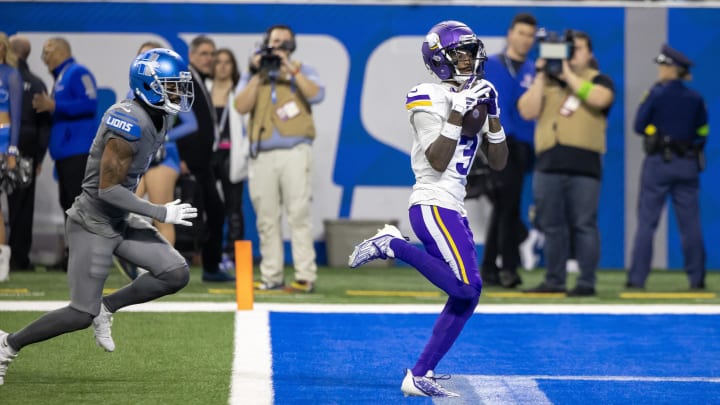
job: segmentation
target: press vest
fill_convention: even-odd
[[[274,84],[267,78],[259,87],[256,103],[256,107],[251,113],[251,143],[271,138],[274,128],[282,136],[299,136],[314,139],[316,135],[315,127],[311,113],[310,105],[297,88],[295,83],[284,79],[276,79]],[[291,106],[292,101],[297,107],[297,115],[284,119],[277,113],[286,113],[293,110]],[[273,91],[275,91],[275,102],[273,102]],[[289,105],[289,108],[282,108]]]
[[[562,87],[554,82],[545,86],[543,90],[543,109],[536,124],[535,137],[536,153],[539,154],[553,147],[558,144],[593,151],[601,154],[606,152],[606,136],[607,120],[602,111],[591,107],[586,102],[581,102],[568,86]],[[560,112],[568,97],[574,97],[580,103],[578,108],[570,115],[566,116]],[[600,73],[596,70],[588,69],[578,75],[583,79],[591,81]]]

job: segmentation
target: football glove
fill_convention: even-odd
[[[487,105],[487,112],[489,117],[499,118],[500,114],[500,109],[498,105],[498,94],[492,83],[483,79],[479,85],[478,85],[484,94],[485,95],[479,98],[478,103]]]
[[[166,209],[166,215],[163,222],[165,223],[176,224],[186,226],[192,226],[191,222],[186,220],[197,217],[197,208],[193,207],[188,203],[181,203],[180,199],[175,200],[164,205]]]

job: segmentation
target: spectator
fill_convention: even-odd
[[[60,204],[66,217],[66,212],[72,205],[76,196],[80,195],[82,182],[90,148],[96,130],[97,88],[94,76],[86,67],[76,62],[72,55],[70,45],[66,39],[59,37],[47,39],[43,47],[42,59],[55,79],[52,94],[40,93],[33,96],[32,105],[38,113],[47,112],[52,113],[52,126],[49,143],[50,156],[54,159],[58,183]],[[62,266],[67,271],[67,247]]]
[[[704,147],[708,133],[708,120],[707,109],[702,96],[684,84],[682,80],[689,80],[692,61],[683,54],[667,45],[663,45],[655,61],[658,65],[658,81],[649,91],[639,106],[635,119],[634,130],[644,138],[646,155],[643,164],[638,205],[638,223],[634,241],[631,266],[626,286],[630,288],[643,288],[650,271],[653,237],[667,197],[671,195],[680,230],[685,269],[691,289],[705,289],[705,250],[701,226],[699,196],[699,174],[704,168]]]
[[[406,370],[400,390],[406,395],[448,397],[459,396],[436,383],[433,370],[454,343],[477,306],[482,287],[473,238],[464,207],[466,177],[479,145],[483,148],[491,169],[500,170],[506,165],[508,153],[504,132],[499,120],[500,110],[497,103],[498,98],[492,83],[482,79],[485,56],[484,46],[469,27],[459,21],[444,21],[431,28],[422,45],[422,55],[426,65],[443,83],[423,83],[415,87],[407,94],[406,106],[413,135],[411,162],[416,181],[410,198],[409,219],[414,232],[423,244],[425,249],[420,249],[407,242],[396,227],[388,224],[374,236],[358,245],[350,256],[349,265],[353,268],[375,259],[398,258],[410,264],[432,283],[448,294],[448,300],[437,320],[431,336],[414,367]],[[484,119],[483,125],[472,129],[462,126],[465,113],[472,110],[479,103],[485,103],[489,119]]]
[[[242,78],[238,86],[235,107],[241,114],[250,113],[249,128],[250,147],[249,180],[249,192],[256,214],[262,260],[260,266],[262,280],[255,286],[261,290],[284,289],[284,257],[282,231],[280,219],[284,208],[290,229],[295,278],[291,285],[293,291],[312,292],[317,278],[317,269],[310,210],[312,166],[312,143],[317,133],[310,105],[323,101],[325,91],[314,68],[290,57],[296,48],[295,35],[288,25],[273,25],[267,29],[262,48],[250,60],[250,74]]]
[[[180,118],[180,123],[168,130],[166,141],[152,160],[148,169],[141,179],[136,190],[136,195],[142,198],[146,196],[151,203],[162,205],[175,200],[175,186],[180,174],[180,160],[175,140],[197,130],[197,122],[194,115],[190,112],[180,112],[176,115]],[[173,246],[175,245],[175,225],[153,220],[153,224],[164,238]],[[139,269],[133,264],[116,256],[116,265],[129,279],[134,280],[139,274]],[[149,40],[141,45],[137,55],[141,54],[155,48],[163,48],[162,44]],[[127,98],[132,99],[136,97],[131,89]],[[174,121],[174,117],[170,117],[170,121]]]
[[[21,124],[23,88],[23,82],[20,72],[16,69],[17,63],[17,58],[9,44],[8,37],[4,32],[0,32],[0,158],[8,172],[14,170],[17,163],[18,147],[17,147]],[[4,216],[0,214],[0,282],[5,281],[9,278],[9,273],[11,250],[7,244]],[[8,173],[1,173],[3,183],[8,179]],[[5,189],[5,194],[9,191]]]
[[[508,160],[506,167],[500,171],[490,171],[489,175],[496,185],[494,192],[489,195],[493,207],[487,231],[481,274],[484,286],[500,285],[506,288],[513,288],[522,283],[516,269],[520,263],[519,245],[529,235],[521,214],[521,199],[525,174],[531,169],[533,156],[533,141],[534,123],[521,117],[517,108],[517,100],[529,88],[535,74],[535,62],[527,56],[534,42],[537,22],[533,15],[526,13],[519,13],[513,19],[507,33],[507,44],[503,52],[489,57],[485,65],[486,78],[503,91],[498,103],[502,111],[502,125],[507,134]],[[502,262],[500,269],[497,262]],[[499,254],[502,260],[497,260]]]
[[[161,207],[138,198],[132,193],[150,160],[164,140],[168,114],[174,114],[181,110],[189,110],[193,95],[190,76],[185,63],[177,53],[166,49],[155,49],[136,58],[130,68],[129,80],[138,97],[111,106],[104,115],[91,149],[81,194],[67,212],[66,233],[70,248],[68,283],[70,290],[70,304],[47,313],[15,333],[0,332],[0,386],[3,382],[9,363],[26,347],[61,335],[93,326],[96,343],[106,351],[113,352],[116,347],[111,335],[112,314],[121,308],[153,300],[180,290],[189,282],[189,270],[186,261],[148,222],[128,214],[133,213],[176,224],[190,226],[189,219],[197,215],[197,211],[188,204],[169,203]],[[103,287],[109,274],[113,252],[148,269],[149,273],[141,276],[125,287],[103,297]]]
[[[197,188],[193,199],[205,224],[202,240],[202,263],[203,271],[202,280],[208,282],[218,282],[233,281],[236,279],[220,267],[222,252],[222,240],[224,216],[224,209],[222,200],[216,186],[216,179],[213,173],[211,161],[214,147],[217,138],[215,113],[210,96],[204,84],[212,72],[213,60],[216,48],[213,40],[204,36],[198,36],[192,40],[189,49],[190,70],[192,74],[195,91],[195,99],[192,109],[198,125],[198,130],[176,141],[181,159],[181,173],[190,173],[195,177]]]
[[[31,270],[32,266],[29,257],[32,244],[36,177],[39,176],[49,140],[51,125],[51,116],[49,112],[37,113],[32,106],[32,99],[35,94],[47,93],[47,88],[41,79],[30,71],[27,60],[31,50],[30,41],[25,37],[17,35],[12,35],[9,40],[11,48],[18,57],[18,68],[24,82],[23,104],[18,147],[21,156],[32,159],[30,182],[27,187],[17,188],[8,197],[10,231],[9,245],[13,253],[10,266],[12,270]]]
[[[216,52],[213,68],[212,80],[206,80],[206,86],[210,92],[217,120],[216,126],[219,139],[213,158],[213,165],[215,177],[220,180],[222,188],[225,207],[225,219],[227,223],[227,237],[225,244],[222,264],[226,269],[234,267],[235,258],[234,249],[234,241],[244,239],[244,223],[242,203],[243,198],[244,180],[247,176],[248,152],[248,144],[241,116],[234,107],[235,89],[240,79],[240,75],[235,57],[230,49],[221,49]]]
[[[574,31],[569,39],[574,45],[574,50],[568,59],[562,59],[560,66],[540,58],[537,62],[538,72],[529,90],[520,97],[518,105],[521,116],[526,119],[536,119],[535,138],[536,165],[533,184],[537,226],[545,235],[544,249],[547,271],[544,282],[527,292],[553,293],[566,291],[566,262],[569,257],[571,241],[580,269],[576,287],[568,292],[568,296],[595,296],[596,269],[599,261],[600,245],[597,217],[602,169],[601,158],[606,148],[607,115],[614,97],[614,87],[611,79],[599,71],[593,55],[591,39],[586,33]],[[557,71],[552,68],[562,66]]]

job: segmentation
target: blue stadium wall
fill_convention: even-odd
[[[329,159],[330,164],[317,168],[314,210],[319,262],[325,261],[322,219],[349,219],[398,218],[404,231],[409,231],[405,201],[413,180],[407,150],[408,132],[395,130],[407,126],[402,104],[407,89],[372,100],[367,95],[408,78],[401,61],[423,71],[419,51],[420,41],[430,27],[441,20],[455,19],[467,22],[478,35],[497,45],[504,36],[510,20],[518,11],[531,11],[543,27],[557,31],[572,28],[588,32],[593,39],[594,51],[603,71],[613,78],[616,88],[616,100],[610,112],[599,219],[602,241],[601,268],[625,268],[632,237],[626,226],[628,219],[635,217],[634,204],[626,201],[627,190],[637,188],[638,173],[626,171],[627,162],[637,162],[643,155],[628,155],[626,138],[636,136],[626,131],[637,99],[628,100],[625,81],[629,69],[646,71],[646,89],[657,75],[650,60],[642,60],[643,66],[626,66],[628,35],[638,36],[637,30],[628,30],[627,7],[544,6],[536,2],[517,6],[463,5],[328,5],[220,3],[2,2],[0,6],[0,28],[8,33],[32,33],[37,38],[57,33],[132,35],[133,42],[118,55],[126,66],[138,44],[138,34],[151,33],[185,56],[188,39],[197,34],[228,38],[236,35],[248,44],[257,40],[268,26],[277,23],[290,24],[299,35],[298,53],[304,50],[315,67],[329,71],[337,61],[347,64],[339,82],[326,83],[329,91],[336,91],[323,111],[333,116],[317,118],[337,122],[323,136],[333,138],[333,142],[315,148],[316,159]],[[720,196],[718,166],[720,147],[712,130],[714,119],[720,112],[720,84],[714,79],[719,61],[715,44],[720,43],[720,10],[713,8],[663,8],[666,38],[639,38],[642,47],[651,55],[666,41],[681,49],[696,62],[691,85],[703,93],[709,108],[711,131],[707,148],[708,167],[702,176],[702,218],[710,268],[720,268],[720,251],[713,249],[720,236],[720,219],[716,210]],[[665,256],[660,262],[671,268],[682,268],[682,259],[678,228],[669,215],[667,234],[658,250]],[[98,73],[92,62],[117,56],[117,47],[94,44],[95,49],[73,50],[88,55],[79,60]],[[124,93],[122,74],[118,74],[121,85],[104,85],[100,79],[103,109]],[[248,238],[257,241],[252,210],[246,209]],[[321,38],[318,43],[336,44],[325,53],[321,49],[307,49],[313,38]],[[388,102],[398,106],[378,115],[377,108]],[[376,59],[377,55],[392,55],[396,58],[384,64]],[[246,67],[247,53],[237,54],[241,65]],[[530,200],[529,183],[524,198],[526,208]],[[34,43],[34,57],[38,58],[41,49]],[[38,62],[32,65],[35,71],[45,70]],[[337,49],[345,58],[334,59]],[[431,79],[426,74],[417,81]],[[410,48],[398,46],[410,43]]]

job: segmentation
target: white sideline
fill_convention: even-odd
[[[720,314],[720,305],[702,304],[614,304],[587,304],[583,305],[573,304],[492,304],[484,305],[480,303],[474,313],[509,314],[594,314],[627,315],[638,314],[642,315],[665,314]],[[442,310],[443,304],[297,304],[275,303],[254,303],[255,310],[270,312],[335,313],[422,313],[437,314]],[[213,303],[209,302],[186,302],[156,301],[123,308],[122,312],[236,312],[236,304],[232,302]],[[47,311],[56,309],[67,305],[68,301],[0,300],[0,311]]]
[[[273,405],[274,399],[272,381],[272,356],[268,312],[263,310],[239,311],[235,313],[234,352],[229,401],[230,405],[250,404]]]

